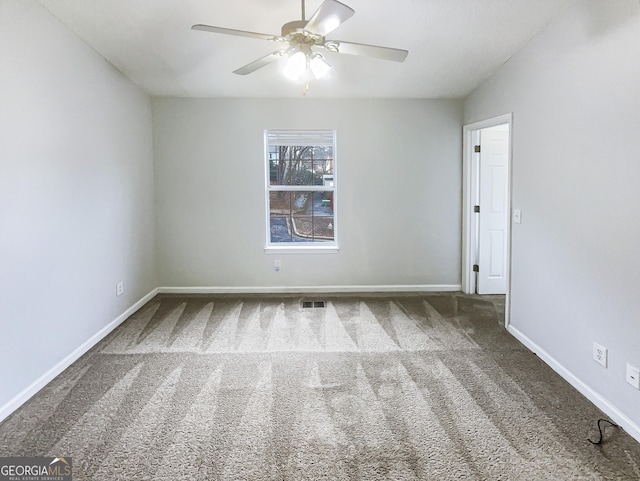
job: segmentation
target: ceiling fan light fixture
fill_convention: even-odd
[[[298,50],[294,53],[290,54],[288,58],[284,68],[283,73],[286,77],[295,82],[300,81],[306,73],[307,67],[307,57],[304,52]]]
[[[331,67],[324,59],[320,54],[314,54],[309,63],[310,68],[313,74],[316,79],[320,79],[324,77],[328,74],[331,69]]]

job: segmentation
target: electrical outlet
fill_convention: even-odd
[[[632,386],[636,389],[640,389],[640,371],[636,368],[627,363],[626,372],[626,381]]]
[[[279,260],[274,260],[274,270],[276,271],[280,271],[281,267],[281,261]]]
[[[593,344],[593,359],[600,364],[606,368],[607,368],[607,364],[608,352],[607,348],[604,347],[595,342]]]
[[[121,281],[116,284],[116,296],[121,296],[124,292],[124,283],[125,282]]]

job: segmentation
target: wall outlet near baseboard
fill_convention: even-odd
[[[606,368],[607,368],[607,364],[608,352],[607,348],[604,347],[595,342],[593,344],[593,359],[600,364]]]
[[[634,367],[627,363],[626,372],[626,382],[635,388],[640,390],[640,373],[639,369]]]
[[[117,297],[122,295],[124,292],[124,283],[125,282],[121,281],[116,284],[116,295]]]

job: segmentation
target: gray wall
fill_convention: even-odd
[[[325,286],[399,286],[460,285],[461,149],[462,102],[446,100],[311,100],[179,99],[153,98],[154,157],[156,166],[158,262],[161,286],[201,286],[225,288]],[[339,254],[265,254],[264,130],[278,128],[337,129]],[[273,259],[282,259],[282,271],[273,271]]]
[[[0,183],[0,407],[20,393],[113,320],[157,285],[154,264],[154,224],[150,99],[36,3],[29,0],[1,0],[0,11]],[[115,298],[115,283],[125,281],[125,295]]]
[[[635,0],[598,1],[579,1],[465,100],[465,122],[469,123],[507,112],[514,113],[513,148],[513,207],[522,209],[522,225],[513,225],[511,325],[546,354],[548,360],[584,392],[630,423],[635,423],[635,437],[640,437],[640,392],[625,383],[625,363],[640,367],[640,308],[637,300],[640,283],[640,224],[637,217],[640,204],[640,7]],[[607,370],[592,361],[592,341],[608,347],[610,365]]]

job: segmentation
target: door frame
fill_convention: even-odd
[[[507,264],[506,273],[507,279],[506,286],[505,325],[508,328],[510,317],[511,277],[511,241],[512,182],[513,122],[513,114],[509,113],[473,123],[463,125],[463,198],[462,221],[462,241],[461,284],[463,293],[474,294],[476,290],[476,277],[473,271],[473,265],[476,257],[477,235],[477,224],[473,209],[478,195],[478,170],[477,155],[474,151],[474,146],[479,144],[480,130],[508,123],[509,128],[508,173],[507,197],[509,218],[507,224],[507,243],[506,250]]]

